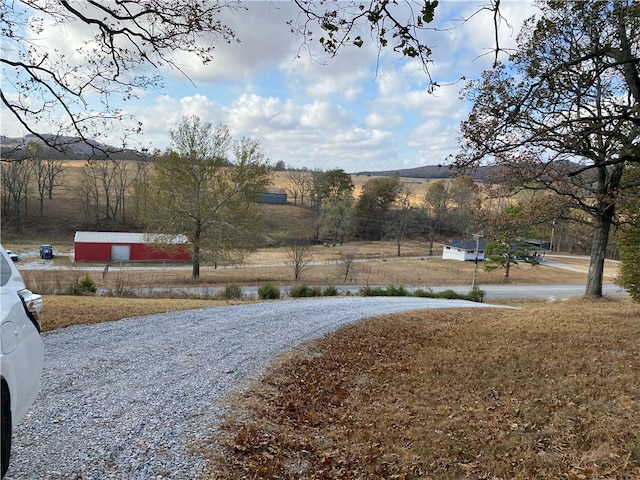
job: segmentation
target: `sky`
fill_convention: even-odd
[[[160,70],[165,82],[162,89],[139,92],[139,97],[118,106],[143,124],[142,144],[163,150],[169,146],[169,131],[186,115],[195,115],[205,122],[226,124],[235,138],[247,137],[259,140],[269,163],[284,162],[287,167],[326,170],[340,168],[350,173],[366,171],[394,170],[446,163],[458,152],[460,122],[465,119],[470,106],[459,97],[465,82],[460,78],[475,79],[492,64],[494,39],[492,14],[487,11],[472,15],[489,0],[442,0],[436,9],[433,26],[439,29],[429,33],[428,42],[433,49],[431,76],[442,85],[430,94],[428,79],[420,63],[390,51],[379,52],[373,43],[342,49],[336,57],[328,58],[314,44],[312,53],[302,48],[302,39],[292,34],[286,22],[298,16],[294,3],[257,1],[243,3],[247,10],[227,16],[224,21],[235,30],[239,43],[216,43],[213,61],[204,66],[190,55],[176,53],[175,58],[181,69]],[[503,48],[513,47],[522,21],[536,12],[531,0],[502,0],[501,8],[509,24],[501,23],[500,43]],[[55,47],[63,50],[73,45],[74,26],[64,25],[48,38],[56,38]],[[22,134],[3,112],[1,134],[9,136]]]

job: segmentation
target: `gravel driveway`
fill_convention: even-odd
[[[424,308],[463,307],[484,307],[488,305],[468,302],[414,298],[356,297],[334,297],[325,299],[289,300],[175,312],[94,325],[72,327],[44,334],[45,366],[40,395],[24,422],[15,429],[12,459],[6,480],[63,479],[67,480],[110,479],[203,479],[203,460],[188,450],[191,441],[209,438],[222,420],[228,395],[259,375],[275,356],[305,341],[316,338],[342,325],[376,315]]]

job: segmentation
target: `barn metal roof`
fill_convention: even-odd
[[[138,244],[151,243],[154,241],[165,243],[174,243],[179,244],[188,243],[187,237],[183,235],[153,234],[125,232],[104,232],[82,231],[76,231],[74,238],[74,242],[79,243],[109,243]]]

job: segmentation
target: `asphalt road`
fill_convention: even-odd
[[[485,300],[500,299],[520,298],[527,299],[538,298],[557,299],[583,296],[585,292],[585,284],[559,285],[543,285],[536,284],[532,285],[478,285],[485,293]],[[452,290],[461,294],[467,294],[471,289],[471,284],[467,285],[451,285],[428,287],[435,292],[440,292],[446,290]],[[607,296],[614,296],[629,295],[626,291],[614,284],[604,284],[602,293]],[[358,293],[362,285],[338,285],[336,287],[340,293],[348,292],[354,295]],[[244,295],[257,296],[258,286],[253,286],[243,287]],[[368,285],[373,288],[377,287],[385,288],[389,285]],[[290,287],[281,285],[280,289],[283,293]],[[404,287],[409,291],[425,287]],[[210,294],[217,289],[209,287],[206,291]],[[198,288],[193,288],[190,293],[198,294]]]

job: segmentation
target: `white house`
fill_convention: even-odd
[[[483,240],[478,243],[474,240],[460,241],[453,240],[443,244],[443,251],[442,258],[461,261],[476,261],[476,246],[478,247],[477,258],[479,260],[484,260],[484,255],[486,244]]]

